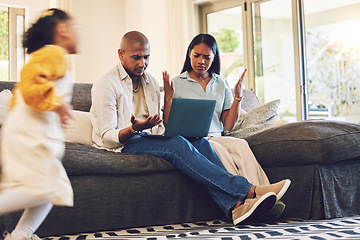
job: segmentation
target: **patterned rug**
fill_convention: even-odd
[[[171,239],[201,239],[224,240],[229,240],[238,239],[242,240],[255,239],[313,239],[317,240],[338,239],[360,239],[360,216],[314,221],[290,220],[279,221],[274,223],[258,223],[254,224],[233,226],[231,222],[221,220],[201,222],[149,227],[127,229],[116,231],[110,231],[87,234],[43,238],[46,240],[106,240],[136,239],[156,240]]]

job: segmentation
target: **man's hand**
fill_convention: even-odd
[[[165,101],[168,100],[172,100],[172,98],[174,94],[175,90],[174,88],[173,81],[170,81],[169,79],[169,75],[166,70],[162,72],[163,77],[164,93]]]
[[[151,128],[157,125],[163,121],[160,116],[159,114],[154,114],[156,115],[150,116],[144,121],[141,121],[137,119],[136,118],[133,114],[131,117],[131,122],[135,131],[141,131],[146,129]]]

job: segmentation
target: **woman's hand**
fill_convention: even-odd
[[[238,119],[241,105],[240,103],[243,92],[243,83],[247,69],[245,69],[241,76],[235,85],[234,90],[234,97],[235,99],[230,109],[229,110],[225,110],[223,111],[221,116],[221,120],[223,123],[224,128],[228,131],[230,131],[235,125]]]
[[[133,114],[131,117],[131,122],[133,126],[131,127],[136,131],[141,131],[146,129],[151,128],[157,125],[163,121],[160,116],[159,114],[154,114],[156,115],[150,116],[144,121],[138,120]]]
[[[235,85],[234,90],[234,96],[237,98],[241,98],[243,93],[243,83],[245,79],[245,74],[246,76],[247,69],[245,69],[241,76]]]
[[[169,75],[166,70],[162,72],[163,78],[164,93],[165,101],[167,101],[172,100],[175,90],[174,88],[173,81],[170,81],[169,76]]]

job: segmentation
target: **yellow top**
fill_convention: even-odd
[[[41,112],[48,111],[53,111],[61,105],[63,96],[56,96],[56,88],[53,81],[55,81],[64,76],[67,70],[65,57],[66,51],[61,47],[53,45],[47,45],[31,54],[31,59],[22,69],[20,75],[20,82],[16,84],[16,88],[20,90],[24,101],[27,105],[36,110]],[[11,109],[16,104],[14,96],[10,105]],[[13,95],[16,92],[14,88]]]

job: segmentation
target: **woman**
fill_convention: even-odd
[[[212,146],[216,151],[227,170],[234,175],[241,175],[254,185],[266,185],[270,184],[268,178],[256,159],[250,148],[245,140],[236,138],[221,136],[224,130],[230,131],[236,124],[240,112],[243,88],[243,83],[247,69],[246,69],[234,87],[234,97],[226,79],[220,76],[220,64],[219,49],[217,44],[215,38],[208,34],[198,34],[191,42],[188,48],[184,65],[180,75],[176,77],[170,82],[168,72],[163,72],[165,98],[164,109],[164,121],[166,125],[171,105],[172,98],[186,98],[209,99],[214,99],[217,101],[208,136]],[[274,210],[273,215],[280,216],[286,206],[282,202],[278,202]]]

